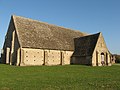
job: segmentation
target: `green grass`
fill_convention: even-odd
[[[6,65],[0,64],[0,90],[120,90],[120,65],[114,65],[110,67],[107,66],[103,67],[94,67],[79,65],[75,65],[57,66],[36,66],[22,67]]]

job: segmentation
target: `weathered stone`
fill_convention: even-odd
[[[106,65],[110,66],[111,64],[111,55],[109,51],[106,46],[104,39],[101,33],[94,34],[92,35],[88,35],[84,33],[66,28],[61,27],[41,22],[34,20],[21,17],[17,16],[12,16],[11,19],[8,30],[6,35],[4,44],[3,48],[2,59],[2,63],[6,63],[6,64],[22,66],[37,65],[56,65],[75,64],[85,64],[95,66],[99,66]]]

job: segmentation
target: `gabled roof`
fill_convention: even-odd
[[[50,49],[68,50],[74,50],[74,38],[80,37],[85,35],[84,33],[77,31],[66,28],[61,27],[45,23],[30,19],[21,17],[19,16],[12,16],[18,36],[19,42],[21,47],[35,48]]]
[[[98,33],[96,34],[90,35],[81,37],[79,38],[75,38],[74,43],[75,41],[75,50],[73,56],[91,56],[92,55],[98,40],[100,33]]]

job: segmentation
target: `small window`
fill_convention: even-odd
[[[36,61],[35,59],[34,61]]]

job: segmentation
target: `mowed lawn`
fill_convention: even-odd
[[[25,67],[13,66],[8,65],[0,64],[0,90],[120,90],[120,67],[119,63],[118,65],[99,67],[95,67],[80,65],[74,65],[56,66],[29,66]]]

